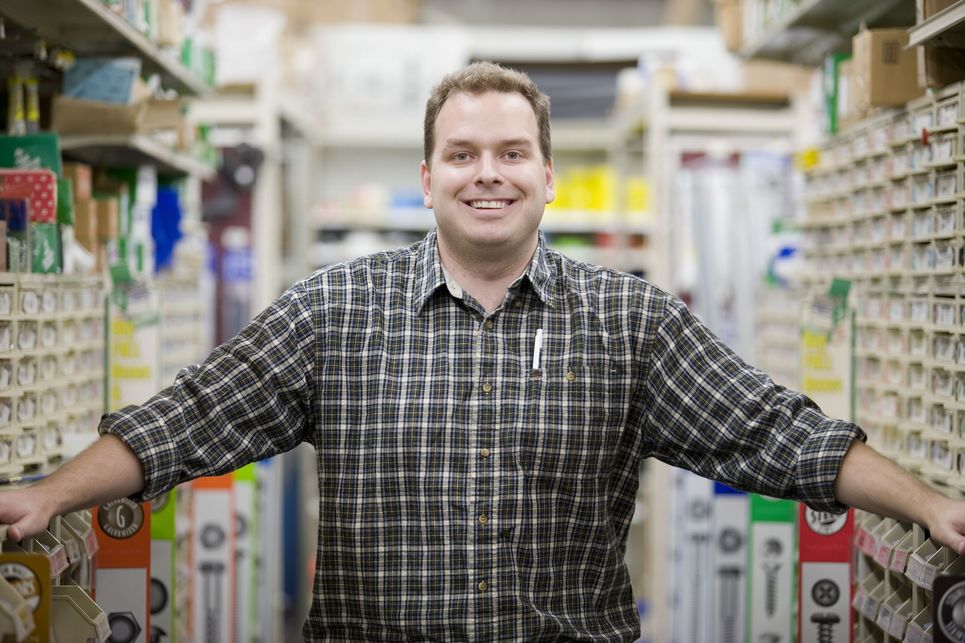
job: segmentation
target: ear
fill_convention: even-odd
[[[552,202],[555,198],[554,175],[553,164],[553,160],[549,159],[545,165],[546,195],[545,202],[548,204]]]
[[[432,210],[431,185],[431,171],[426,161],[424,159],[420,165],[420,178],[423,194],[424,207]]]

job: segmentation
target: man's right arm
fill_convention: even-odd
[[[30,487],[0,492],[0,524],[8,525],[7,539],[18,541],[41,532],[55,516],[80,509],[89,508],[117,498],[129,496],[142,490],[144,486],[144,474],[141,462],[131,449],[118,437],[106,433],[88,448],[50,475]]]

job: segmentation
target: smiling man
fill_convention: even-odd
[[[308,441],[316,448],[319,477],[319,535],[314,597],[304,634],[308,641],[635,641],[640,626],[623,557],[642,460],[652,456],[742,489],[804,501],[817,510],[839,512],[851,505],[925,525],[936,540],[965,552],[965,504],[939,495],[864,445],[858,426],[826,417],[807,397],[782,388],[734,355],[673,297],[639,278],[569,259],[548,249],[538,229],[545,205],[554,198],[548,100],[524,74],[478,62],[444,79],[427,103],[421,180],[425,201],[436,213],[438,228],[416,245],[324,268],[292,287],[233,338],[146,403],[104,416],[100,441],[36,486],[0,493],[0,518],[14,540],[40,532],[54,515],[124,495],[149,499],[193,477],[220,474]]]
[[[437,246],[443,264],[457,280],[476,296],[486,310],[492,311],[501,303],[510,283],[522,273],[533,257],[538,241],[538,228],[546,204],[553,200],[553,166],[548,150],[541,146],[540,125],[530,101],[520,93],[499,91],[468,92],[456,90],[439,102],[430,101],[428,112],[436,117],[434,124],[427,121],[425,158],[420,167],[425,206],[434,210],[438,228]],[[540,101],[548,108],[547,100],[535,94],[531,100]]]

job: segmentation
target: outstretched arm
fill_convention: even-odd
[[[54,516],[80,509],[92,507],[117,498],[128,496],[143,490],[144,478],[141,462],[129,447],[115,435],[104,435],[87,449],[49,476],[29,487],[0,492],[0,524],[8,525],[7,538],[17,541],[36,534],[45,529]]]
[[[934,490],[859,440],[855,440],[845,456],[835,483],[835,494],[839,502],[884,516],[918,524],[928,529],[933,539],[949,547],[959,554],[965,553],[965,501],[951,499]]]

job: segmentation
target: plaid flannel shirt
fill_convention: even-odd
[[[654,457],[742,489],[801,500],[820,510],[840,511],[832,487],[844,453],[861,430],[852,424],[826,418],[807,397],[781,388],[733,354],[675,299],[640,278],[571,260],[546,248],[544,238],[525,274],[511,286],[502,307],[490,314],[443,274],[433,232],[416,245],[325,268],[292,287],[201,365],[183,370],[172,385],[144,404],[107,415],[100,430],[121,436],[144,463],[147,499],[193,477],[221,474],[308,442],[316,448],[320,494],[317,563],[313,602],[303,633],[311,641],[546,640],[635,641],[640,624],[623,555],[643,458]],[[542,336],[540,362],[532,368],[537,333]]]

